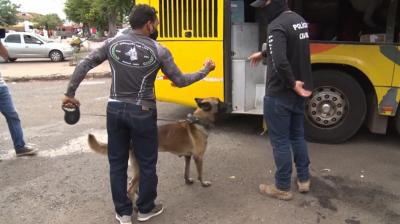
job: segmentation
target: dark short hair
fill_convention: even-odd
[[[129,18],[129,22],[132,28],[133,29],[142,28],[148,21],[155,22],[157,18],[157,12],[155,8],[145,4],[138,4],[133,7],[130,13]]]

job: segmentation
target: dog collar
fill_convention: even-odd
[[[192,115],[194,114],[190,113],[189,113],[186,118],[185,120],[189,122],[190,124],[194,123],[198,123],[201,121],[196,117]]]

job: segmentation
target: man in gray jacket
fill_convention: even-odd
[[[163,212],[163,206],[155,203],[158,179],[156,172],[156,167],[158,151],[156,98],[154,92],[154,84],[157,73],[160,69],[177,87],[184,87],[204,78],[216,67],[212,60],[206,60],[202,69],[194,74],[183,74],[176,65],[169,50],[156,42],[158,21],[156,10],[152,7],[140,4],[133,7],[129,19],[133,31],[106,40],[102,46],[91,53],[76,67],[65,94],[63,105],[72,105],[79,106],[79,101],[74,98],[76,89],[87,73],[91,69],[108,59],[112,73],[112,82],[107,110],[108,154],[110,166],[110,177],[112,196],[116,212],[116,219],[121,223],[131,223],[132,204],[127,195],[127,170],[130,144],[133,145],[134,153],[139,164],[140,174],[139,196],[136,202],[138,209],[138,221],[145,221]]]

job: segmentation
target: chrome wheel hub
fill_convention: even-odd
[[[338,125],[343,119],[346,116],[348,104],[345,95],[343,94],[337,89],[333,87],[320,87],[314,91],[307,105],[307,116],[310,121],[314,124],[321,127],[330,127]]]

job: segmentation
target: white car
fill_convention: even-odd
[[[33,33],[25,32],[15,32],[6,34],[5,38],[1,40],[3,44],[8,51],[10,61],[14,61],[20,58],[50,58],[54,62],[62,61],[66,58],[71,57],[73,53],[73,48],[69,44],[63,43],[56,43],[44,38],[39,35]]]

